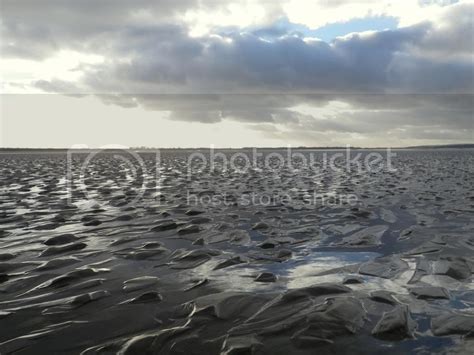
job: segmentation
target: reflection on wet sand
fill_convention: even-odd
[[[190,354],[276,354],[347,353],[465,352],[471,347],[474,324],[474,293],[472,274],[474,267],[474,188],[472,184],[473,155],[471,150],[421,151],[399,151],[392,172],[342,174],[329,169],[317,171],[303,167],[296,172],[283,169],[278,172],[253,168],[245,173],[230,170],[217,172],[201,171],[188,176],[187,151],[162,151],[158,177],[154,175],[155,154],[140,153],[146,170],[138,164],[134,172],[116,160],[111,152],[100,153],[85,169],[85,190],[65,179],[67,160],[64,152],[0,152],[0,247],[0,352],[23,354],[53,353]],[[316,192],[330,196],[356,194],[357,204],[307,204],[307,197]],[[286,203],[276,199],[271,204],[241,204],[240,196],[251,193],[270,196],[290,196]],[[201,203],[189,205],[189,196],[217,196],[227,203]],[[80,153],[72,162],[79,168],[88,155]]]

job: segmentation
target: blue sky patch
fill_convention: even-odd
[[[300,24],[296,24],[289,22],[287,18],[281,19],[269,27],[253,30],[252,33],[260,37],[270,40],[277,38],[285,34],[292,34],[290,33],[300,34],[305,37],[317,37],[327,42],[331,42],[335,38],[339,36],[343,36],[353,32],[374,31],[379,31],[387,29],[396,29],[399,21],[394,17],[380,16],[378,17],[369,17],[361,19],[354,19],[349,22],[329,24],[314,30]]]

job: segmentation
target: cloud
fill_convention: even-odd
[[[401,18],[402,6],[390,1],[352,3],[337,1],[319,2],[314,21],[302,15],[313,13],[303,6],[300,15],[292,12],[293,1],[267,7],[265,2],[256,3],[264,10],[260,17],[248,23],[232,16],[232,4],[220,2],[215,10],[210,8],[216,2],[179,1],[102,1],[95,5],[88,1],[50,1],[46,4],[31,0],[5,0],[1,34],[8,39],[1,45],[5,55],[42,59],[60,50],[68,49],[100,56],[103,60],[76,66],[80,77],[72,82],[59,77],[49,80],[36,80],[32,86],[49,92],[96,95],[108,104],[167,112],[170,120],[213,124],[225,120],[238,121],[274,136],[299,137],[305,141],[331,133],[336,139],[349,135],[354,137],[388,133],[395,136],[401,132],[406,136],[433,137],[449,131],[449,137],[466,137],[466,130],[472,130],[474,79],[472,55],[473,2],[465,1],[447,6],[446,2],[436,2],[429,6],[405,5],[414,11],[412,20],[404,19],[411,25],[390,30],[347,34],[329,43],[268,23],[278,17],[288,15],[291,21],[314,27],[329,23],[370,15],[393,15]],[[265,33],[237,26],[264,22]],[[215,24],[212,20],[212,10],[230,15],[218,17]],[[301,112],[294,108],[306,104],[313,112]],[[333,109],[334,102],[345,102],[348,107]],[[198,15],[209,10],[209,16]],[[429,21],[427,14],[435,16]],[[196,26],[202,29],[193,33]]]
[[[1,0],[2,18],[0,29],[1,37],[9,39],[1,44],[2,56],[9,56],[38,59],[44,59],[60,49],[72,49],[86,51],[101,51],[111,37],[119,36],[122,29],[132,26],[153,24],[167,22],[172,23],[177,15],[196,5],[198,0],[182,0],[178,1],[168,0],[153,1],[149,0],[103,0],[99,1],[91,0]]]
[[[290,0],[283,3],[283,10],[291,21],[295,23],[303,24],[311,28],[317,28],[328,24],[346,22],[356,18],[363,18],[371,16],[392,16],[398,18],[401,26],[407,26],[422,22],[429,19],[434,20],[443,13],[444,7],[458,2],[455,0],[433,0],[429,1],[409,0],[372,0],[356,1],[334,0],[321,0],[308,2],[304,0]]]
[[[175,110],[170,113],[168,118],[172,120],[179,121],[197,122],[204,123],[216,123],[221,121],[222,115],[220,111],[215,111],[203,110],[199,111],[189,110]]]
[[[295,24],[300,24],[315,29],[327,24],[342,23],[371,16],[389,16],[398,18],[401,25],[406,26],[429,20],[437,24],[456,0],[433,0],[429,1],[409,0],[366,0],[362,1],[316,0],[309,2],[305,0],[283,0],[269,1],[265,0],[227,1],[201,0],[103,0],[99,1],[91,0],[1,0],[2,17],[0,25],[0,36],[8,40],[1,43],[2,56],[43,59],[62,49],[70,49],[86,51],[99,51],[107,47],[107,41],[112,37],[121,35],[122,31],[132,27],[174,24],[186,27],[188,33],[196,35],[208,35],[226,27],[233,26],[240,29],[250,26],[263,26],[268,25],[282,18],[287,18]],[[459,12],[461,16],[468,17],[470,12]],[[464,0],[463,4],[469,5],[472,1]]]
[[[80,89],[73,82],[65,81],[57,79],[50,80],[52,81],[40,80],[36,81],[33,85],[37,88],[49,93],[59,93],[67,95],[69,94],[72,95],[83,96],[85,95],[80,94]]]
[[[472,92],[474,80],[472,57],[473,43],[468,41],[456,46],[450,43],[459,42],[460,33],[470,33],[473,24],[472,17],[457,17],[455,14],[473,12],[474,6],[465,4],[452,5],[442,19],[441,25],[428,22],[404,28],[375,32],[356,33],[335,39],[332,43],[285,34],[269,41],[249,32],[235,31],[224,35],[215,35],[195,38],[188,35],[187,28],[179,25],[132,26],[121,31],[119,38],[112,34],[100,54],[108,59],[100,63],[88,65],[84,70],[80,84],[92,93],[153,94],[166,94],[279,93],[288,94],[305,92],[334,95],[356,93],[385,93],[389,92],[419,94]]]

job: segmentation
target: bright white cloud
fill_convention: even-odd
[[[42,80],[50,81],[59,78],[66,82],[76,82],[81,79],[85,66],[90,65],[96,65],[101,63],[105,60],[101,55],[93,54],[87,54],[69,50],[61,50],[53,56],[42,61],[38,61],[29,59],[9,58],[0,58],[0,76],[2,83],[2,93],[36,93],[41,91],[31,86],[31,82]]]
[[[271,20],[272,10],[272,6],[265,2],[251,1],[245,1],[228,3],[223,6],[216,6],[213,10],[208,8],[202,9],[200,8],[188,10],[184,15],[184,20],[190,27],[190,36],[202,36],[208,34],[214,27],[221,27],[234,26],[243,28],[255,25],[260,25]]]
[[[409,0],[369,0],[351,1],[329,0],[310,1],[304,0],[290,0],[285,4],[283,4],[283,10],[291,22],[305,25],[311,28],[316,29],[325,25],[335,23],[343,23],[355,19],[378,16],[387,16],[394,17],[399,19],[399,26],[405,26],[412,25],[427,20],[432,20],[439,16],[448,4],[449,6],[454,1],[438,0],[429,1]]]
[[[194,36],[206,35],[219,28],[233,26],[241,28],[266,25],[283,17],[287,17],[291,23],[304,25],[312,29],[317,29],[328,24],[339,23],[344,23],[354,19],[361,19],[369,17],[386,16],[398,18],[400,28],[428,20],[433,20],[441,16],[448,6],[457,3],[468,3],[472,0],[359,0],[352,1],[340,0],[282,0],[278,1],[256,0],[247,0],[215,3],[203,1],[201,6],[188,9],[181,18],[190,26],[190,34]]]

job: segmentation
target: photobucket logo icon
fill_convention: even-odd
[[[158,189],[160,161],[160,151],[156,152],[147,164],[139,154],[127,147],[116,145],[108,145],[95,149],[91,149],[84,145],[74,145],[67,151],[67,173],[66,180],[68,204],[87,203],[94,206],[109,209],[123,209],[134,206],[142,200],[146,194],[153,190],[155,196]]]
[[[395,172],[396,170],[393,166],[393,158],[397,156],[389,147],[385,151],[353,150],[348,144],[344,150],[328,151],[304,149],[292,149],[290,145],[285,149],[275,149],[271,151],[263,148],[260,152],[256,147],[249,150],[227,153],[222,150],[218,151],[212,145],[207,154],[200,151],[191,153],[187,160],[187,179],[192,179],[193,174],[202,173],[230,172],[244,174],[252,170],[263,170],[278,173],[283,171],[296,173],[300,170],[325,171],[329,170],[339,173],[367,172],[371,173],[388,172]]]

